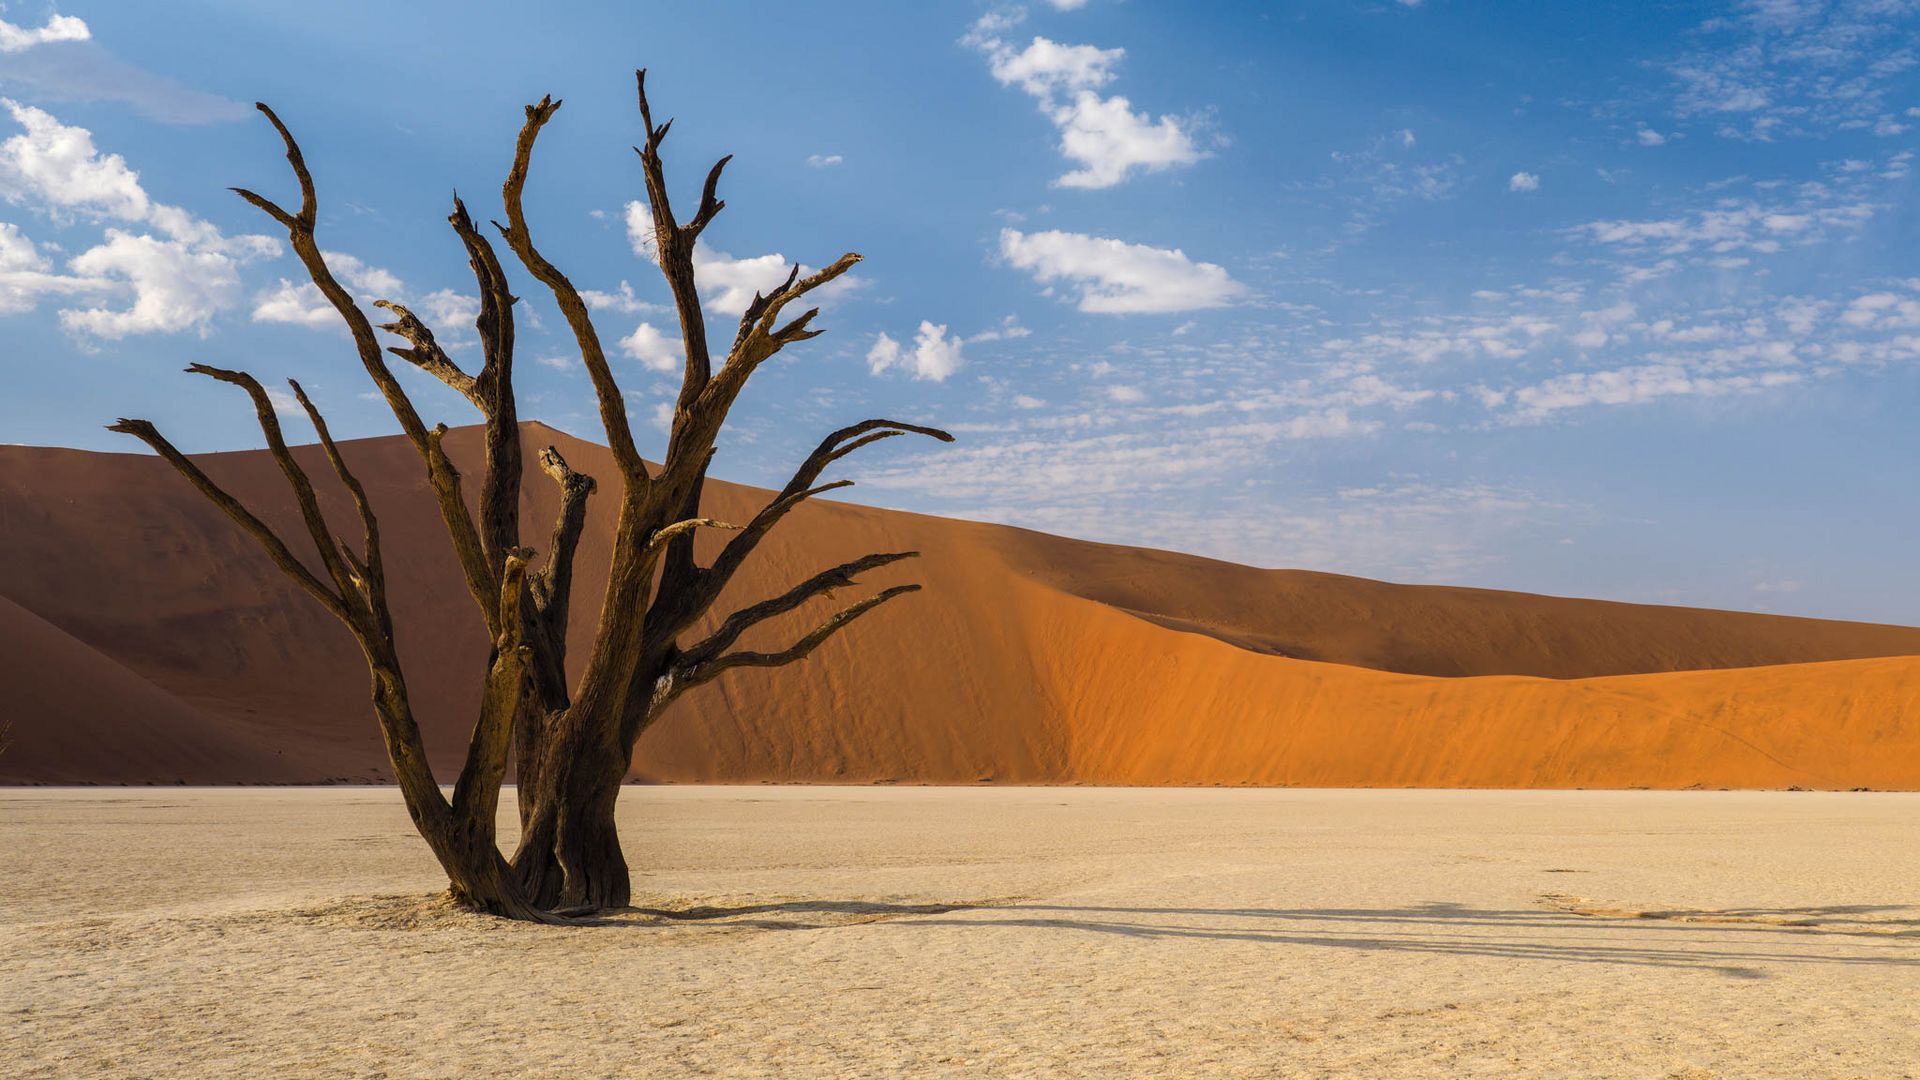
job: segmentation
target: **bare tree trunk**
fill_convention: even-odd
[[[558,717],[542,749],[543,759],[519,787],[522,832],[512,863],[520,888],[532,903],[554,911],[577,907],[624,908],[630,901],[630,879],[615,820],[616,801],[630,761],[628,751],[605,737],[612,726],[600,718],[569,714]]]

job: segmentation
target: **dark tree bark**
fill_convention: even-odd
[[[867,420],[828,435],[769,504],[742,526],[697,516],[707,469],[728,414],[756,369],[787,346],[817,336],[815,307],[782,323],[786,307],[843,275],[861,260],[851,253],[804,277],[798,264],[779,287],[753,299],[716,371],[695,279],[693,253],[700,234],[726,204],[716,196],[726,157],[708,172],[695,214],[683,225],[673,213],[660,148],[672,123],[654,125],[641,70],[635,77],[645,136],[639,154],[662,272],[681,322],[685,364],[665,459],[651,469],[638,452],[617,380],[582,295],[534,244],[522,201],[536,140],[561,105],[550,97],[528,107],[502,191],[505,224],[494,225],[521,266],[553,296],[589,375],[618,475],[606,497],[616,499],[613,550],[589,652],[571,680],[566,649],[574,561],[596,479],[574,472],[551,446],[538,459],[561,495],[544,562],[520,542],[519,504],[522,464],[513,380],[515,302],[502,262],[457,197],[449,221],[466,252],[480,295],[481,368],[471,376],[439,344],[431,328],[401,304],[378,301],[395,319],[379,327],[407,343],[386,349],[456,390],[485,422],[485,455],[475,514],[442,444],[445,425],[428,428],[388,366],[371,321],[331,272],[315,238],[318,197],[295,137],[268,107],[258,106],[281,136],[302,197],[296,212],[245,189],[236,192],[282,225],[310,277],[346,323],[362,365],[418,453],[460,569],[490,637],[482,706],[450,801],[431,772],[400,665],[374,511],[304,391],[293,385],[338,479],[353,497],[364,535],[358,552],[331,532],[309,480],[288,450],[264,387],[247,374],[195,365],[191,370],[246,389],[318,554],[320,574],[144,420],[122,420],[111,428],[142,439],[258,542],[279,568],[340,620],[360,643],[372,678],[372,704],[408,811],[448,876],[451,895],[475,909],[514,918],[554,921],[583,910],[625,906],[630,900],[629,875],[614,816],[637,739],[684,693],[733,669],[796,663],[853,620],[919,585],[894,585],[847,607],[778,652],[736,649],[745,632],[916,552],[875,554],[824,570],[780,595],[734,612],[701,641],[683,641],[763,538],[796,504],[852,482],[815,483],[830,464],[871,443],[908,432],[951,442],[944,430],[888,420]],[[521,832],[512,863],[502,857],[493,825],[510,755],[518,771]],[[736,533],[711,565],[698,565],[692,540],[700,528]]]

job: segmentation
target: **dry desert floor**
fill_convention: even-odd
[[[0,1064],[7,1077],[944,1077],[1894,1077],[1920,1074],[1920,796],[1909,794],[691,787],[629,789],[621,810],[639,910],[578,928],[531,928],[451,912],[430,903],[436,872],[391,789],[12,789],[0,791]]]

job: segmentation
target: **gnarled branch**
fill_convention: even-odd
[[[161,434],[151,422],[143,419],[121,418],[106,430],[137,437],[185,478],[206,498],[251,536],[280,570],[343,622],[353,625],[353,617],[342,598],[302,563],[273,530],[217,484]]]
[[[476,379],[458,366],[439,345],[432,331],[408,308],[396,302],[382,299],[374,301],[374,306],[392,312],[396,320],[380,325],[380,329],[408,340],[409,346],[389,346],[388,351],[438,379],[466,399],[485,415],[487,407],[477,388]]]
[[[716,659],[733,646],[747,630],[771,618],[796,610],[815,597],[828,594],[834,589],[852,587],[861,573],[907,559],[918,557],[919,551],[871,554],[818,573],[794,586],[780,595],[738,610],[728,617],[710,636],[683,652],[681,662],[686,667],[697,667]]]
[[[725,204],[716,198],[720,176],[731,156],[722,159],[710,170],[694,220],[684,227],[676,223],[659,148],[673,121],[655,127],[645,87],[645,68],[635,72],[637,103],[647,135],[642,146],[634,148],[641,162],[650,214],[654,224],[656,256],[673,298],[682,334],[686,364],[677,409],[688,409],[711,379],[711,362],[703,310],[695,281],[693,259],[699,234]],[[676,446],[682,441],[678,423],[672,439]]]
[[[523,680],[535,650],[524,642],[522,614],[523,576],[532,552],[521,547],[505,552],[497,624],[502,628],[493,643],[493,655],[486,680],[480,713],[469,742],[467,759],[453,792],[453,812],[469,827],[484,826],[490,834],[512,737],[513,720],[520,706]]]
[[[256,104],[281,136],[289,163],[301,189],[302,209],[292,215],[276,204],[246,189],[233,190],[287,228],[290,244],[314,283],[347,325],[364,368],[379,389],[407,437],[424,459],[440,512],[451,538],[471,595],[487,620],[490,633],[498,632],[492,621],[497,615],[498,576],[489,565],[475,525],[460,491],[460,477],[386,363],[371,323],[348,290],[334,277],[315,239],[318,195],[297,140],[273,110],[264,104]]]
[[[539,252],[532,239],[523,208],[523,197],[532,151],[541,130],[562,104],[548,96],[539,102],[526,107],[526,120],[516,141],[513,162],[502,189],[508,223],[504,226],[494,223],[525,267],[550,290],[570,326],[596,394],[601,419],[615,460],[628,487],[643,486],[650,480],[633,438],[625,404],[588,309],[571,281]]]
[[[357,560],[345,544],[341,545],[341,554],[348,559],[361,582],[369,606],[383,635],[390,643],[393,639],[393,628],[387,600],[383,554],[378,523],[363,485],[347,465],[332,437],[324,417],[308,397],[297,380],[288,381],[317,433],[327,457],[337,476],[352,497],[363,528],[363,553]]]
[[[806,459],[774,499],[759,511],[717,557],[711,567],[702,574],[697,595],[709,605],[766,535],[793,507],[806,500],[826,492],[852,486],[854,481],[844,480],[814,486],[814,482],[828,466],[863,446],[900,434],[919,434],[944,442],[953,442],[953,435],[936,428],[883,419],[870,419],[838,430],[828,435]]]
[[[351,608],[359,607],[353,600],[360,596],[352,571],[341,557],[341,549],[320,508],[311,482],[288,448],[272,402],[262,385],[248,373],[194,363],[185,370],[237,386],[247,392],[255,407],[257,421],[268,443],[269,451],[281,469],[294,496],[311,539],[341,598]]]
[[[778,667],[801,661],[833,635],[866,613],[896,597],[921,590],[919,584],[904,584],[886,589],[837,613],[790,646],[777,652],[730,652],[692,665],[676,664],[654,682],[643,720],[635,726],[635,737],[682,693],[710,681],[729,670],[745,667]]]

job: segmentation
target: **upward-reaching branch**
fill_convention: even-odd
[[[343,559],[340,546],[325,518],[309,479],[288,448],[272,402],[262,385],[248,373],[193,363],[186,370],[242,388],[249,396],[255,408],[257,421],[268,443],[269,451],[281,469],[294,496],[312,541],[340,596],[352,606],[359,593],[354,574]]]
[[[522,458],[513,375],[515,332],[513,307],[517,302],[491,244],[473,225],[463,202],[456,195],[449,221],[465,247],[481,300],[475,326],[482,343],[484,362],[474,386],[486,418],[485,455],[480,498],[480,539],[491,568],[502,573],[508,553],[519,545],[519,498],[522,476]]]
[[[292,552],[277,534],[236,499],[217,484],[161,434],[151,421],[122,418],[106,430],[135,436],[152,449],[188,481],[197,490],[253,538],[279,570],[342,621],[351,624],[353,617],[342,598],[316,576]]]
[[[385,638],[392,643],[394,633],[386,592],[384,558],[378,523],[363,485],[347,465],[332,437],[324,417],[313,404],[297,381],[288,380],[297,398],[315,429],[330,463],[337,476],[352,496],[363,530],[363,553],[357,560],[353,560],[350,552],[342,544],[342,553],[355,563],[353,568],[360,578],[367,601]]]
[[[525,107],[526,119],[515,145],[513,162],[502,190],[508,224],[497,227],[528,271],[549,288],[568,323],[596,393],[601,419],[614,457],[628,487],[644,487],[650,478],[634,442],[624,401],[587,307],[571,281],[539,252],[532,239],[523,208],[523,196],[533,149],[540,132],[562,103],[546,96],[538,103]]]
[[[654,224],[656,257],[671,292],[682,332],[686,362],[677,410],[687,410],[706,386],[711,376],[711,362],[703,311],[694,276],[694,255],[699,235],[725,205],[717,196],[718,179],[732,155],[725,156],[710,169],[695,218],[685,227],[676,223],[659,148],[673,121],[655,127],[646,92],[644,68],[635,72],[638,105],[645,129],[643,144],[634,150],[640,158],[650,213]]]
[[[334,277],[316,241],[317,197],[313,180],[296,139],[274,111],[263,103],[256,104],[283,139],[287,159],[301,189],[301,210],[294,214],[248,189],[233,189],[244,199],[286,227],[290,244],[313,282],[346,323],[363,366],[427,466],[429,480],[470,592],[487,622],[490,633],[496,633],[498,574],[488,562],[476,527],[460,491],[460,476],[446,455],[435,432],[427,428],[407,394],[389,368],[370,322],[349,291]]]

